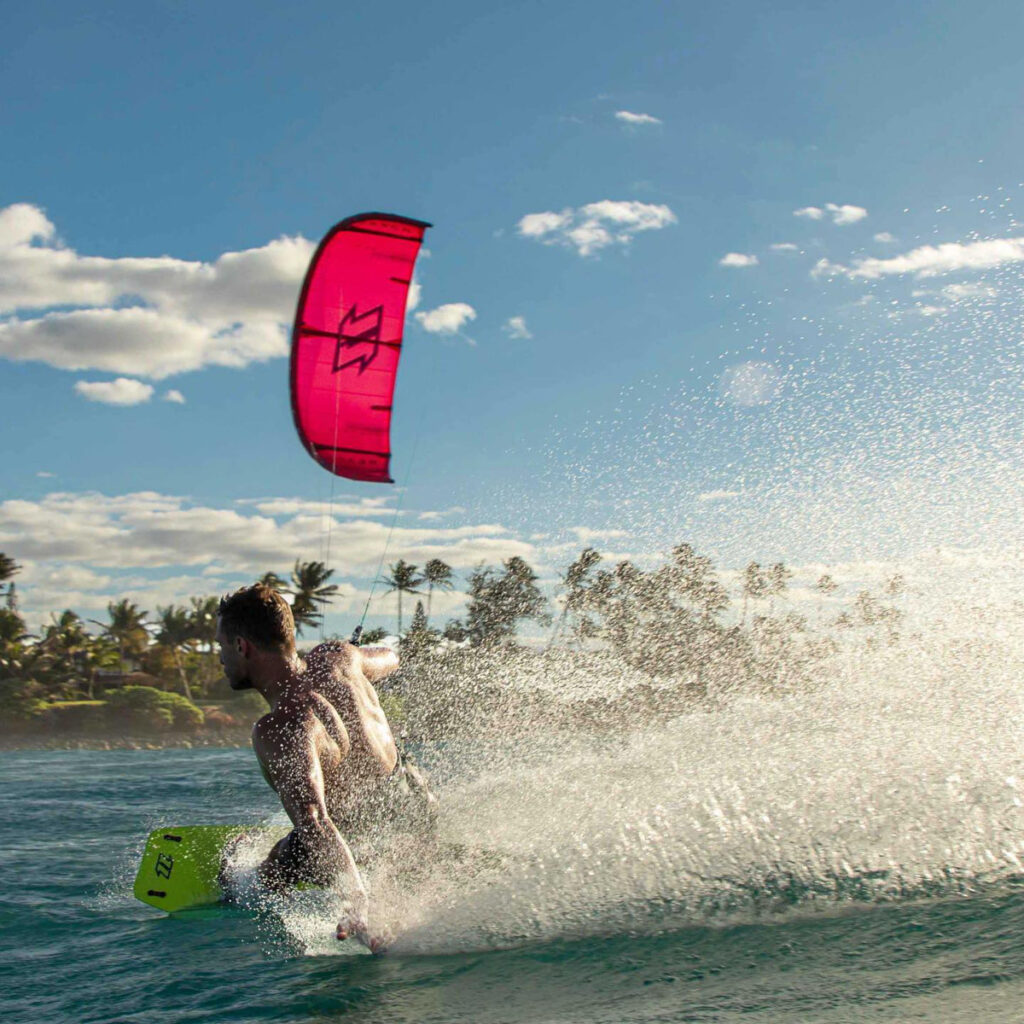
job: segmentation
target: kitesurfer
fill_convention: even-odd
[[[369,932],[367,891],[343,830],[357,830],[389,812],[388,793],[395,793],[391,804],[407,801],[409,785],[396,743],[372,684],[398,669],[398,656],[388,648],[359,648],[349,644],[320,645],[304,663],[296,651],[293,615],[285,599],[272,588],[259,584],[239,590],[220,602],[216,637],[225,674],[233,690],[257,689],[272,707],[254,726],[251,740],[263,773],[280,798],[294,829],[274,846],[257,871],[260,882],[274,890],[302,883],[336,887],[347,900],[346,914],[337,926],[337,938],[355,937],[376,953],[385,941]],[[437,803],[425,788],[424,804]]]

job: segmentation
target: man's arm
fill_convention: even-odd
[[[355,648],[360,658],[359,664],[364,675],[369,682],[375,683],[398,669],[399,665],[398,655],[388,647],[373,647],[371,648]]]
[[[293,826],[292,832],[274,846],[258,870],[259,880],[273,890],[301,882],[334,885],[352,905],[351,931],[358,935],[365,931],[368,897],[350,850],[331,820],[326,808],[323,777],[312,731],[299,723],[277,723],[267,716],[258,722],[253,734],[254,749]]]

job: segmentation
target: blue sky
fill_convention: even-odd
[[[586,541],[616,557],[691,538],[732,569],[748,558],[832,564],[891,560],[936,547],[1006,543],[1020,439],[1019,302],[1022,104],[1019,4],[890,4],[446,3],[385,6],[218,4],[5,5],[0,126],[7,156],[0,166],[0,437],[0,548],[23,562],[23,606],[33,622],[68,604],[91,616],[125,593],[151,608],[326,554],[321,508],[333,485],[297,445],[288,408],[285,332],[309,248],[335,220],[361,210],[386,210],[431,221],[399,379],[392,441],[403,504],[387,559],[445,557],[462,576],[473,564],[523,553],[550,580]],[[400,489],[337,482],[330,559],[346,588],[328,626],[347,630],[359,616]],[[369,621],[387,621],[393,604],[376,601]],[[458,593],[437,605],[441,615],[458,613]]]

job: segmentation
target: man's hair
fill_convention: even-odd
[[[242,636],[262,650],[276,650],[288,654],[295,650],[295,630],[293,617],[290,607],[281,594],[265,584],[259,583],[242,588],[221,600],[218,611],[224,631],[228,637]]]

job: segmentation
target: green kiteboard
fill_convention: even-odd
[[[170,913],[213,907],[224,900],[224,895],[219,879],[226,844],[241,836],[265,838],[268,847],[288,833],[289,828],[280,826],[193,825],[156,829],[149,835],[134,885],[134,897],[147,904]]]

